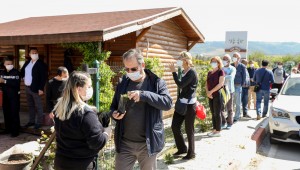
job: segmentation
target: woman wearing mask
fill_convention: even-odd
[[[170,64],[169,67],[172,72],[174,80],[180,90],[178,98],[176,99],[188,106],[184,115],[180,115],[176,110],[173,116],[172,125],[172,130],[174,135],[175,141],[178,151],[173,155],[180,155],[184,153],[188,154],[181,159],[191,159],[195,157],[194,131],[194,124],[196,112],[196,91],[198,80],[197,73],[193,67],[191,54],[187,52],[181,52],[177,65],[183,68],[182,77],[180,81],[176,72],[174,64]],[[183,136],[181,132],[181,127],[185,120],[185,128],[188,140],[188,150],[184,140]]]
[[[103,148],[107,140],[110,133],[108,128],[104,129],[100,123],[94,108],[84,102],[87,101],[92,97],[93,93],[91,78],[88,73],[74,71],[67,80],[65,89],[61,98],[58,99],[58,103],[54,106],[56,136],[57,146],[56,154],[54,163],[56,170],[71,170],[75,169],[77,170],[96,169],[96,160],[99,150]]]
[[[209,70],[207,78],[206,87],[207,96],[209,99],[209,104],[212,115],[213,128],[212,132],[208,133],[208,136],[215,137],[220,137],[221,125],[221,115],[222,109],[221,111],[222,105],[222,99],[220,89],[223,87],[225,79],[225,74],[223,70],[222,69],[223,65],[221,59],[217,56],[212,58],[210,62],[212,68],[213,68],[210,72]]]

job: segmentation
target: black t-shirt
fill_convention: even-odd
[[[146,141],[145,130],[145,102],[140,101],[136,103],[132,100],[130,100],[128,104],[129,107],[124,118],[124,133],[123,137],[127,140],[134,142],[144,142]],[[149,81],[147,76],[142,82],[136,82],[130,81],[127,88],[127,91],[142,90],[147,90],[147,86]]]

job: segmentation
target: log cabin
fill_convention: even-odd
[[[64,54],[66,50],[61,44],[65,43],[84,42],[99,42],[103,50],[111,51],[111,55],[107,62],[111,67],[113,71],[118,72],[123,65],[121,57],[123,53],[132,48],[139,48],[143,53],[144,57],[159,57],[163,65],[171,62],[175,62],[181,51],[188,51],[197,43],[203,43],[205,38],[182,8],[175,7],[167,8],[150,9],[95,13],[54,16],[32,17],[4,23],[0,23],[0,58],[7,56],[13,56],[15,60],[14,66],[20,70],[25,60],[28,56],[28,49],[31,47],[37,47],[39,51],[40,56],[48,66],[49,79],[55,76],[57,67],[64,65]],[[171,72],[166,69],[162,77],[166,82],[174,102],[177,96],[177,87],[173,80]],[[74,68],[79,67],[83,57],[78,51],[70,56]],[[21,111],[26,111],[27,105],[23,82],[21,85]],[[174,111],[164,112],[164,117],[171,116]]]

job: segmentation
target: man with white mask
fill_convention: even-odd
[[[272,84],[272,88],[276,88],[278,89],[278,93],[279,93],[282,87],[284,82],[287,77],[286,73],[283,67],[283,63],[282,62],[278,62],[277,65],[277,67],[272,70],[272,71],[274,75],[274,84]]]
[[[169,110],[172,106],[172,99],[168,91],[165,81],[161,79],[149,70],[145,69],[145,65],[142,53],[137,49],[132,49],[123,54],[123,61],[125,68],[126,74],[122,79],[122,80],[117,86],[110,109],[112,116],[116,121],[115,136],[116,155],[115,166],[115,170],[131,170],[137,159],[142,170],[149,169],[156,169],[156,162],[157,154],[164,148],[164,130],[162,118],[162,110]],[[119,113],[118,108],[119,102],[122,94],[122,97],[127,94],[129,100],[126,105],[126,109],[125,113]]]
[[[224,85],[228,87],[230,94],[230,99],[225,107],[222,112],[222,129],[230,129],[233,123],[233,98],[235,90],[234,85],[234,80],[236,72],[236,68],[234,66],[230,65],[231,61],[231,58],[229,54],[225,54],[222,59],[222,61],[224,66],[222,69],[225,73],[225,81]],[[227,122],[227,127],[226,125]],[[227,114],[226,113],[227,110]],[[225,116],[227,115],[227,117]]]
[[[235,109],[236,107],[234,119],[233,123],[237,122],[240,118],[241,108],[241,103],[242,85],[245,83],[246,79],[246,66],[240,62],[241,58],[240,54],[238,52],[234,52],[236,53],[233,53],[233,57],[232,59],[234,63],[232,64],[236,69],[236,74],[234,79],[235,95]]]
[[[21,70],[21,77],[24,78],[25,89],[28,107],[29,107],[28,112],[29,110],[29,120],[27,124],[26,123],[25,128],[27,128],[31,126],[35,126],[35,129],[39,129],[42,125],[43,121],[43,109],[42,96],[44,93],[44,87],[46,83],[47,79],[47,67],[45,63],[40,59],[39,60],[38,49],[34,47],[33,47],[29,49],[29,54],[32,60],[26,61]],[[37,121],[36,118],[36,113],[37,115]]]
[[[18,70],[14,68],[13,62],[13,58],[8,57],[4,59],[4,65],[6,69],[0,72],[0,85],[2,89],[3,93],[3,111],[4,117],[5,129],[4,133],[10,133],[11,137],[15,137],[19,135],[20,121],[19,115],[20,105],[20,74]]]

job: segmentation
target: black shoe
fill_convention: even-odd
[[[268,116],[264,115],[261,117],[264,118]]]
[[[34,126],[36,124],[34,123],[29,123],[31,122],[28,123],[23,127],[27,128],[31,126]]]
[[[173,154],[173,156],[177,156],[188,152],[186,151],[177,151],[177,152]]]
[[[3,135],[9,134],[10,132],[6,130],[2,131],[1,130],[0,134]]]
[[[14,137],[20,136],[19,135],[19,133],[14,133],[9,136]]]
[[[242,116],[246,118],[250,118],[252,117],[247,114],[246,114]]]
[[[41,125],[39,124],[35,124],[34,129],[40,129],[41,127]]]
[[[233,124],[237,123],[238,120],[233,120]]]
[[[189,155],[190,154],[187,155],[182,158],[183,160],[187,160],[194,159],[195,158],[195,154]]]

